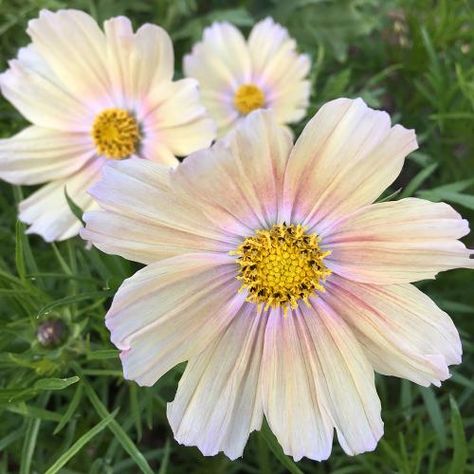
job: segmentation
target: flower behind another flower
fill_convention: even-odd
[[[219,136],[223,135],[234,128],[237,123],[251,111],[259,109],[271,109],[278,123],[283,125],[297,122],[305,116],[310,94],[310,84],[307,77],[310,69],[310,61],[307,55],[297,53],[295,40],[289,37],[287,30],[268,17],[254,26],[247,41],[236,27],[226,22],[216,22],[204,30],[203,40],[194,46],[191,54],[185,56],[183,63],[184,72],[186,76],[195,78],[199,81],[204,104],[217,123]]]

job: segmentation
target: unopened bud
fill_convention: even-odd
[[[36,335],[39,342],[42,346],[47,347],[55,347],[59,345],[64,341],[66,334],[66,327],[62,320],[56,319],[51,319],[46,321],[45,321],[38,326]]]

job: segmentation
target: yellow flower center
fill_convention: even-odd
[[[258,304],[265,304],[265,308],[283,306],[286,313],[289,307],[296,308],[299,300],[303,300],[308,305],[308,299],[316,290],[325,291],[321,283],[332,273],[325,265],[323,260],[331,251],[322,251],[319,246],[319,237],[315,234],[307,234],[304,227],[300,225],[275,224],[270,229],[258,230],[254,236],[246,238],[238,248],[229,254],[238,256],[236,261],[240,267],[237,278],[248,292],[247,301]]]
[[[138,124],[135,118],[126,110],[114,108],[104,110],[96,116],[91,133],[93,137],[98,153],[105,156],[110,159],[122,159],[127,157],[136,152],[140,136],[140,132]]]
[[[241,115],[246,115],[252,111],[263,107],[265,103],[265,97],[263,91],[258,87],[252,84],[244,84],[239,87],[236,92],[234,98],[234,105]]]

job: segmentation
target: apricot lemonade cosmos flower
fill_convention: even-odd
[[[297,122],[305,116],[310,94],[310,84],[307,78],[310,68],[310,61],[308,55],[296,53],[296,41],[289,36],[287,30],[268,17],[254,26],[247,41],[236,27],[226,22],[216,22],[204,30],[203,40],[194,46],[191,54],[184,56],[183,69],[186,75],[199,80],[204,104],[217,123],[219,135],[223,135],[230,130],[246,115],[253,110],[263,108],[272,110],[278,123],[285,124]]]
[[[362,100],[339,99],[324,105],[306,127],[293,147],[291,138],[268,111],[252,112],[226,141],[191,155],[174,170],[141,160],[117,162],[104,167],[104,177],[90,190],[104,210],[88,212],[82,235],[100,249],[148,265],[122,284],[105,319],[113,342],[120,350],[125,377],[148,387],[179,362],[189,361],[173,402],[168,405],[168,417],[176,439],[184,445],[196,445],[207,456],[223,451],[231,458],[241,456],[250,431],[261,428],[263,415],[285,451],[297,460],[304,456],[321,461],[330,455],[334,428],[342,448],[350,455],[374,449],[383,432],[380,402],[374,386],[374,372],[406,378],[422,385],[437,384],[449,377],[448,365],[460,363],[462,350],[459,335],[451,319],[411,283],[434,277],[440,271],[460,267],[474,268],[471,252],[458,239],[469,232],[468,224],[449,205],[412,198],[391,202],[373,203],[399,174],[406,155],[418,147],[414,132],[397,125],[392,128],[388,114],[369,109]]]
[[[21,50],[6,72],[0,76],[0,86],[4,96],[33,124],[12,138],[0,141],[0,177],[14,184],[34,184],[50,182],[20,204],[20,220],[30,224],[29,232],[41,234],[46,241],[61,240],[77,234],[81,225],[71,212],[64,195],[64,188],[81,209],[92,209],[95,203],[87,193],[88,187],[98,179],[102,165],[109,160],[117,160],[134,156],[173,166],[178,162],[175,155],[186,155],[210,144],[215,135],[215,128],[199,101],[196,80],[188,79],[173,82],[174,58],[171,40],[162,28],[148,24],[141,27],[134,33],[129,20],[121,16],[104,22],[104,32],[90,16],[80,11],[63,10],[58,12],[42,11],[38,19],[29,22],[28,32],[33,42]]]

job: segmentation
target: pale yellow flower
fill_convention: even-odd
[[[250,432],[261,427],[264,415],[287,455],[324,460],[331,454],[334,430],[344,451],[351,455],[374,449],[383,433],[380,402],[374,384],[374,372],[406,378],[422,385],[438,385],[449,376],[448,365],[460,363],[462,347],[452,319],[411,283],[433,277],[440,271],[458,267],[474,268],[471,252],[458,240],[469,232],[468,224],[450,205],[411,198],[390,202],[373,203],[400,173],[406,155],[418,147],[414,132],[397,125],[392,128],[388,114],[369,109],[362,100],[339,99],[324,105],[306,127],[295,144],[269,111],[252,112],[225,142],[196,153],[172,170],[139,159],[107,165],[103,178],[91,191],[104,210],[86,213],[87,225],[82,235],[100,249],[148,265],[122,284],[105,319],[114,344],[120,349],[125,378],[150,386],[179,362],[189,361],[173,402],[168,405],[168,417],[176,439],[184,445],[195,445],[207,456],[223,451],[231,458],[241,456]]]
[[[308,78],[311,63],[307,55],[297,53],[295,40],[290,37],[286,29],[268,17],[254,26],[247,40],[235,26],[226,22],[216,22],[204,30],[203,39],[193,47],[192,53],[184,57],[183,68],[186,75],[195,78],[199,81],[204,104],[217,123],[219,135],[223,135],[230,130],[251,111],[262,108],[271,110],[279,124],[288,124],[297,122],[305,116],[309,101],[310,85]]]
[[[63,10],[56,12],[42,11],[38,19],[31,20],[27,29],[33,43],[19,51],[18,58],[10,62],[10,68],[0,76],[0,87],[3,94],[32,125],[10,139],[0,140],[0,178],[15,184],[35,184],[50,182],[21,203],[19,219],[31,225],[28,232],[41,234],[46,241],[65,239],[77,234],[81,225],[71,212],[64,196],[64,188],[76,204],[86,210],[96,206],[86,191],[99,178],[102,165],[109,160],[139,157],[174,166],[178,163],[175,155],[186,155],[210,144],[215,135],[214,124],[207,116],[199,100],[196,80],[188,79],[173,82],[174,58],[171,40],[163,28],[148,24],[141,27],[134,33],[130,21],[124,17],[113,18],[105,22],[103,32],[90,16],[81,11]]]

